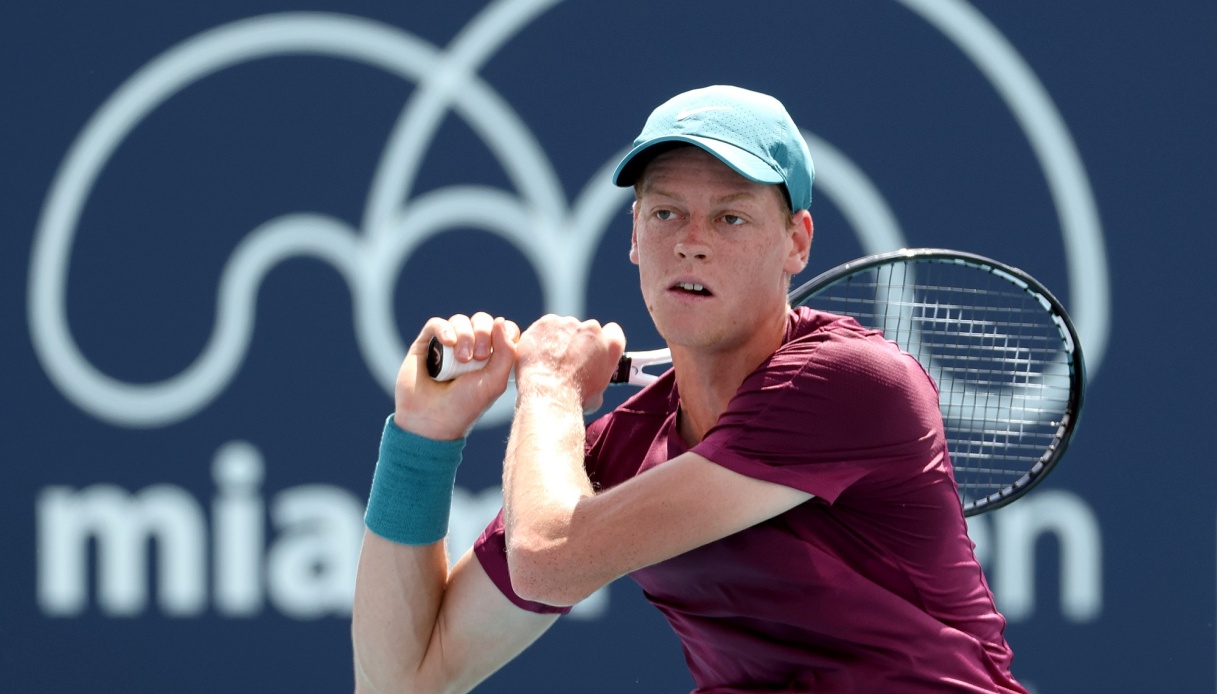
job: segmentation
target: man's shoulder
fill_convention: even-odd
[[[814,353],[821,361],[841,359],[849,360],[863,355],[877,345],[884,346],[889,345],[880,331],[864,327],[852,317],[824,312],[806,307],[796,307],[790,311],[785,340],[774,355],[773,361],[779,364],[787,360],[799,361],[810,359]]]
[[[771,360],[771,365],[779,369],[813,375],[817,381],[827,373],[837,374],[836,381],[840,382],[840,376],[850,376],[882,384],[930,381],[919,364],[896,343],[886,339],[882,331],[864,326],[851,317],[827,313],[804,307],[792,310],[786,341]],[[851,378],[847,380],[854,386],[859,385]]]

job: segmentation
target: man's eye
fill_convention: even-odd
[[[671,210],[661,209],[660,210],[656,210],[655,215],[657,219],[665,221],[670,219],[673,217],[673,213]]]
[[[732,215],[728,214],[723,216],[723,220],[726,224],[731,225],[741,225],[746,221],[741,217],[736,215]]]

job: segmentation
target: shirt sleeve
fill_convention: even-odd
[[[530,612],[545,614],[567,614],[571,608],[567,606],[554,606],[527,600],[517,595],[511,584],[507,561],[505,539],[505,532],[501,511],[474,543],[474,554],[491,580],[507,599],[518,607]]]
[[[831,503],[858,481],[877,470],[911,476],[924,467],[942,441],[942,427],[935,386],[916,361],[876,333],[829,330],[789,342],[746,379],[717,423],[692,450],[717,464],[745,475],[800,489]]]

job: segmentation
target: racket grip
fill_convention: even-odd
[[[488,360],[473,360],[461,364],[456,358],[452,347],[441,344],[436,337],[432,337],[429,343],[426,358],[426,366],[428,374],[435,381],[450,381],[463,374],[480,370],[486,366]],[[617,368],[610,379],[611,384],[624,384],[630,382],[631,372],[631,359],[628,353],[620,357]]]
[[[462,363],[457,360],[452,347],[441,344],[434,336],[430,341],[428,346],[426,364],[428,375],[435,381],[450,381],[463,374],[479,370],[486,366],[489,360],[472,360]]]

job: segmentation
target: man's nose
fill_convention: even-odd
[[[710,250],[708,242],[708,222],[698,218],[693,218],[683,228],[675,246],[675,251],[680,258],[685,259],[690,257],[703,260],[707,258]]]

